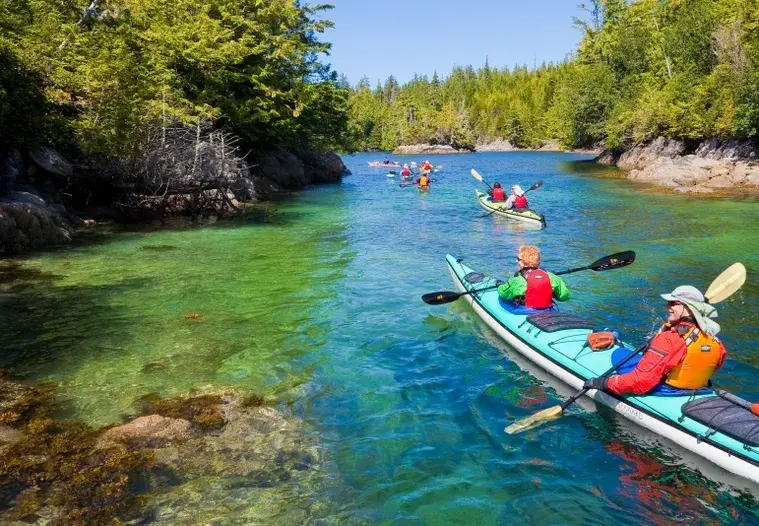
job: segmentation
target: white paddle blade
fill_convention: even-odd
[[[735,263],[719,275],[710,285],[705,294],[706,299],[713,304],[723,301],[739,290],[746,280],[746,270],[742,263]]]
[[[559,417],[563,411],[561,406],[553,406],[553,407],[546,409],[520,420],[503,429],[508,434],[513,434],[525,431],[537,427],[543,423]]]
[[[483,180],[482,176],[474,169],[471,169],[471,175],[476,179],[482,182]]]

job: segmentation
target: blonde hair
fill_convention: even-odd
[[[541,256],[539,248],[535,246],[529,245],[521,245],[518,250],[518,258],[522,260],[526,267],[533,268],[539,268],[541,260]]]

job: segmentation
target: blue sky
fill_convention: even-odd
[[[321,37],[334,44],[331,54],[326,60],[340,73],[345,73],[354,86],[365,74],[373,84],[393,73],[401,83],[410,80],[415,72],[430,75],[436,70],[442,76],[447,75],[455,64],[481,66],[487,56],[491,66],[533,65],[533,61],[560,61],[574,49],[581,35],[572,25],[572,17],[583,14],[577,7],[579,0],[330,0],[336,8],[325,15],[337,25]]]

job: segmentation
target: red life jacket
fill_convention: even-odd
[[[537,309],[541,309],[550,308],[553,303],[553,292],[549,275],[543,269],[531,269],[525,277],[527,281],[527,288],[525,296],[525,305],[530,308]]]
[[[492,201],[505,201],[506,198],[505,193],[503,188],[494,188],[492,192]]]
[[[407,168],[403,168],[401,172],[401,175],[404,177],[406,177],[410,175],[410,170]]]
[[[514,207],[522,209],[523,208],[527,208],[528,204],[527,197],[524,195],[521,196],[516,196],[514,202]]]

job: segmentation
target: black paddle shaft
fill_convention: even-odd
[[[619,268],[630,265],[635,261],[636,255],[634,251],[625,251],[610,255],[600,259],[588,266],[556,272],[553,274],[558,275],[562,275],[587,270],[601,271]]]
[[[635,251],[626,251],[607,256],[596,261],[590,265],[582,267],[556,272],[555,275],[563,275],[577,272],[585,270],[604,271],[623,267],[632,264],[635,260]],[[444,291],[424,294],[421,299],[426,303],[433,305],[445,304],[456,300],[463,296],[493,290],[497,288],[501,285],[494,285],[464,292]]]

